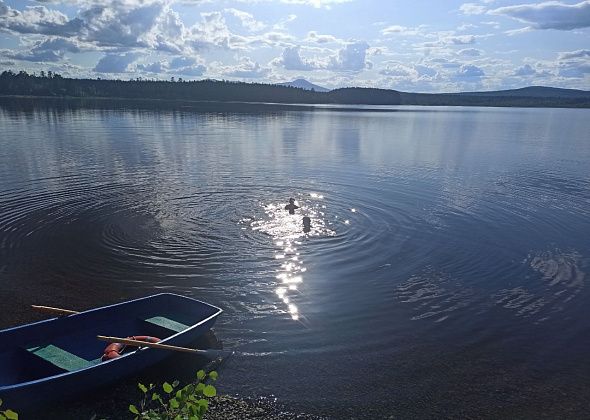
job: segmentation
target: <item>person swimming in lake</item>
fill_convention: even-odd
[[[295,214],[295,210],[299,208],[299,206],[295,205],[295,200],[292,198],[289,199],[289,204],[287,204],[284,208],[284,209],[289,211],[289,214]]]
[[[304,216],[303,219],[303,232],[305,233],[309,233],[311,230],[311,218],[307,216]]]

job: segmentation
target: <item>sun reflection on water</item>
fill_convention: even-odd
[[[263,204],[265,216],[261,219],[252,221],[250,225],[252,230],[261,232],[271,236],[276,247],[274,255],[275,259],[282,261],[276,275],[275,293],[285,306],[285,310],[293,320],[299,320],[301,316],[299,309],[293,301],[294,297],[301,293],[301,287],[304,281],[303,273],[307,271],[298,249],[306,238],[322,236],[332,236],[336,233],[327,227],[325,219],[325,212],[326,206],[323,202],[324,196],[316,193],[311,193],[307,195],[301,195],[295,203],[299,208],[294,215],[285,210],[285,203],[277,203]],[[304,218],[308,218],[306,226]]]

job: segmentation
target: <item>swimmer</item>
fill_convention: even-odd
[[[304,233],[309,233],[311,230],[311,221],[310,217],[306,216],[304,216],[303,219],[303,229]]]
[[[296,201],[292,198],[289,199],[289,204],[287,204],[284,208],[284,209],[289,211],[289,214],[295,214],[295,210],[299,208],[299,206],[295,205],[294,201]]]

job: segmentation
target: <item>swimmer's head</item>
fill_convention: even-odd
[[[289,203],[293,204],[295,200],[293,199],[295,198],[290,198],[289,201]]]

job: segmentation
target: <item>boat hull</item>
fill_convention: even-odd
[[[146,348],[142,348],[105,362],[99,361],[106,344],[96,339],[96,335],[125,336],[149,335],[161,338],[163,344],[188,347],[212,327],[222,310],[214,306],[189,298],[172,294],[160,294],[144,298],[92,310],[63,318],[58,318],[0,331],[0,369],[4,369],[0,375],[0,394],[5,406],[18,410],[28,410],[33,405],[38,406],[51,401],[64,399],[108,384],[125,377],[136,374],[149,366],[159,362],[171,355],[170,351]],[[41,344],[54,346],[77,361],[89,364],[79,369],[69,370],[60,358],[63,354],[51,355],[46,359],[40,358],[29,349]],[[157,325],[148,320],[153,318],[168,320],[170,324]]]

